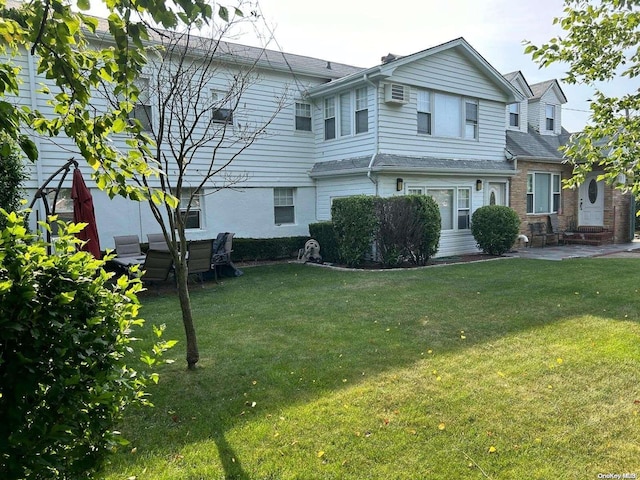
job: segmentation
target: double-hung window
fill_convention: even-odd
[[[555,125],[555,106],[553,105],[546,105],[545,125],[545,129],[548,131],[554,131]]]
[[[352,109],[351,98],[351,92],[347,93],[344,93],[339,96],[340,110],[340,136],[347,136],[351,135],[352,131],[351,116]]]
[[[274,222],[276,225],[287,224],[291,224],[295,223],[294,188],[281,188],[274,188]]]
[[[508,108],[509,114],[509,126],[514,127],[520,127],[520,121],[519,119],[520,115],[520,105],[518,102],[509,104]]]
[[[233,110],[227,101],[225,101],[225,95],[219,92],[213,91],[211,93],[212,100],[211,121],[214,123],[233,124]]]
[[[427,195],[431,196],[437,203],[440,211],[441,219],[441,230],[466,230],[470,228],[470,189],[465,187],[458,188],[445,188],[427,189]]]
[[[355,132],[356,134],[368,132],[368,96],[367,87],[356,89],[355,94]]]
[[[552,213],[558,212],[560,207],[561,185],[561,178],[559,174],[541,172],[539,173],[529,173],[527,176],[527,213],[531,214]]]
[[[69,223],[74,221],[74,215],[73,200],[71,196],[71,188],[63,188],[57,191],[57,197],[55,190],[47,194],[47,202],[52,213],[57,216],[59,220]],[[58,236],[59,226],[56,222],[50,224],[52,236]]]
[[[467,100],[464,102],[465,108],[465,138],[470,139],[478,139],[478,105],[477,101]]]
[[[335,97],[324,98],[324,140],[336,139],[336,120],[335,101]]]
[[[309,132],[312,131],[312,125],[311,106],[309,103],[295,102],[295,129],[298,131],[305,131]]]
[[[417,133],[420,134],[430,135],[432,131],[431,116],[431,93],[428,91],[418,90],[417,95]]]
[[[152,131],[152,112],[149,80],[141,77],[136,84],[139,91],[137,99],[133,107],[130,117],[139,121],[143,131]]]
[[[184,223],[186,229],[200,229],[202,224],[201,194],[199,192],[193,195],[193,189],[189,188],[185,188],[181,190],[180,201],[180,214],[182,215]]]

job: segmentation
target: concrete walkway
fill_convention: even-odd
[[[551,246],[532,248],[521,247],[516,251],[506,254],[505,256],[546,260],[553,260],[557,261],[566,259],[604,256],[609,257],[621,257],[640,258],[640,240],[636,240],[631,243],[596,246],[586,245],[569,245]]]

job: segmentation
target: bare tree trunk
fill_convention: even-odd
[[[186,336],[186,357],[188,369],[192,370],[196,368],[196,364],[199,360],[199,355],[196,332],[194,326],[188,286],[188,272],[186,262],[180,262],[176,267],[176,280],[179,298],[182,314],[182,318]]]

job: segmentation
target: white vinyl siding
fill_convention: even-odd
[[[527,174],[527,214],[534,214],[556,213],[560,208],[561,186],[561,179],[560,174],[556,174],[544,172],[537,172]]]

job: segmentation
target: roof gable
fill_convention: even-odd
[[[555,79],[554,79],[534,84],[530,86],[533,93],[531,100],[539,100],[548,92],[552,90],[555,95],[562,104],[567,103],[567,99],[564,93],[561,88],[559,82]]]
[[[526,98],[530,98],[534,96],[533,92],[521,71],[516,71],[502,75],[507,81],[518,89]]]

